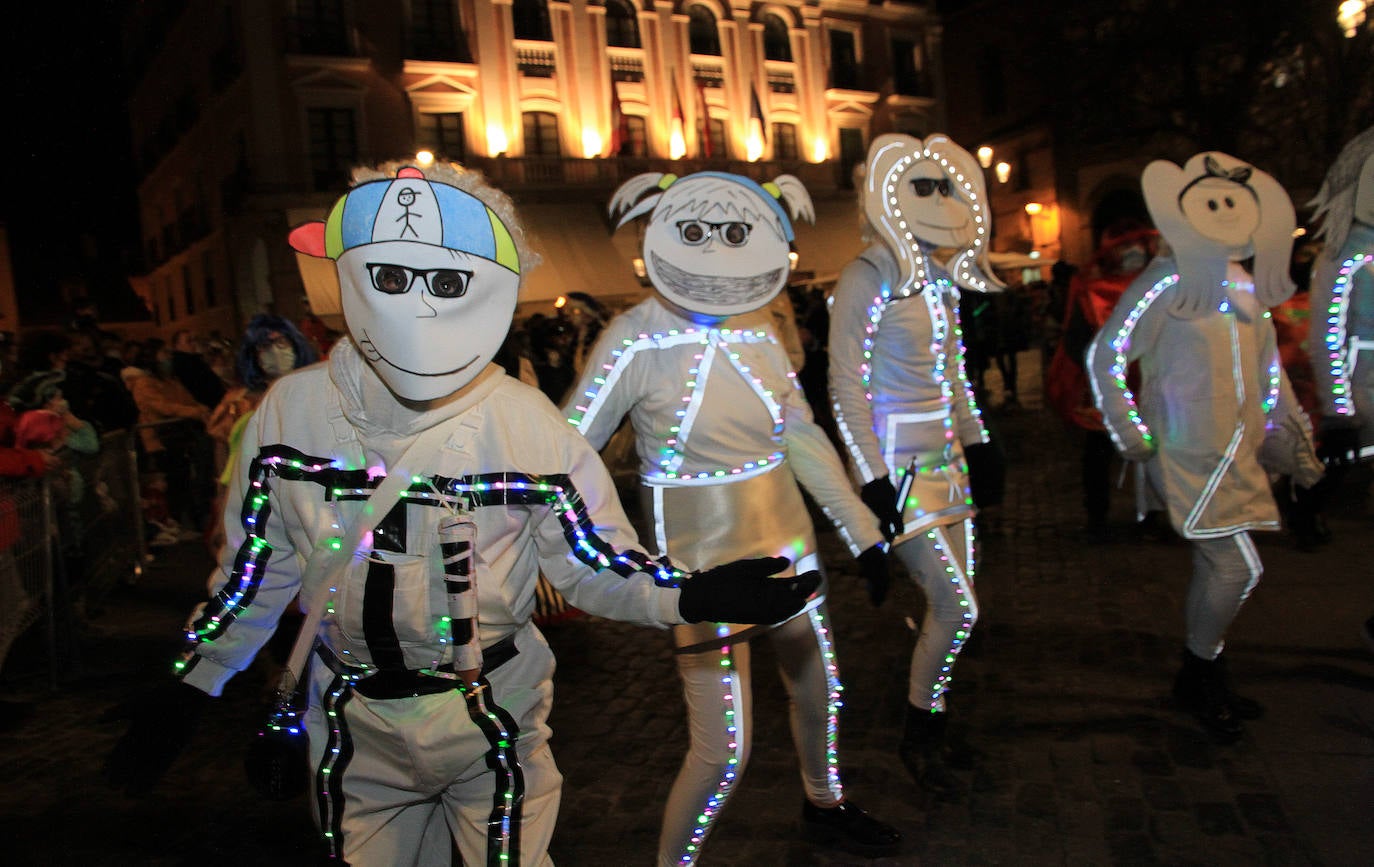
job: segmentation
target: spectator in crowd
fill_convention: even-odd
[[[106,371],[100,351],[97,334],[92,331],[75,331],[68,335],[70,342],[62,391],[76,416],[89,421],[100,434],[116,430],[130,429],[137,423],[138,410],[131,395],[117,374],[113,375]]]
[[[195,401],[208,409],[216,407],[223,398],[226,388],[224,384],[203,356],[200,340],[190,331],[180,330],[173,335],[171,357],[171,368],[173,376],[182,384]]]
[[[235,470],[233,462],[244,426],[271,384],[287,372],[317,361],[313,345],[288,319],[266,313],[255,315],[249,322],[235,354],[236,377],[240,384],[230,389],[208,418],[207,430],[214,443],[214,466],[219,470],[215,508],[211,509],[208,540],[215,552],[222,541],[222,523],[219,519],[227,486]]]
[[[24,586],[14,555],[14,546],[19,543],[21,532],[18,505],[10,491],[0,487],[0,668],[2,668],[10,648],[15,640],[38,616],[37,602]],[[57,465],[55,459],[41,451],[16,446],[14,430],[18,415],[7,402],[0,401],[0,479],[8,480],[40,477]],[[30,702],[0,698],[0,731],[9,730],[33,714],[33,706]]]
[[[144,454],[155,473],[161,474],[170,518],[162,523],[161,530],[181,538],[195,538],[195,529],[207,515],[213,495],[213,450],[204,426],[211,411],[196,401],[184,385],[173,375],[173,351],[164,341],[154,338],[146,343],[141,363],[126,368],[123,375],[138,407],[141,439]]]
[[[51,388],[54,383],[60,385],[66,377],[65,369],[69,355],[70,341],[67,336],[57,331],[42,330],[28,333],[19,346],[17,361],[17,383],[9,390],[8,401],[13,406],[30,408],[39,406],[42,402],[37,395],[40,390]]]

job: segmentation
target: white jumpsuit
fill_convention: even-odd
[[[903,528],[893,550],[927,597],[927,609],[910,665],[908,698],[911,706],[942,712],[955,658],[970,635],[979,613],[974,586],[973,512],[962,447],[988,441],[965,371],[956,291],[945,274],[926,257],[930,281],[900,294],[898,264],[884,244],[870,247],[844,269],[834,291],[830,330],[830,386],[839,431],[849,453],[852,473],[861,485],[888,475],[902,500]]]
[[[540,572],[577,607],[597,615],[661,627],[680,623],[675,576],[640,551],[601,460],[542,394],[490,366],[447,406],[419,414],[398,404],[349,341],[342,341],[327,361],[286,376],[272,386],[244,433],[239,467],[225,515],[227,543],[213,597],[190,623],[181,676],[190,684],[217,696],[228,678],[249,664],[294,596],[310,599],[313,587],[301,587],[304,559],[354,520],[371,490],[420,432],[441,424],[449,434],[413,471],[417,479],[372,534],[369,558],[351,563],[329,597],[310,674],[309,737],[317,821],[333,856],[355,865],[449,865],[451,836],[468,864],[545,865],[562,782],[547,745],[553,657],[542,635],[530,622]],[[474,590],[477,597],[477,638],[487,658],[483,690],[371,699],[359,677],[381,671],[400,675],[450,662],[462,638],[446,619],[448,606],[437,533],[439,519],[461,505],[476,526]]]
[[[746,557],[786,555],[797,572],[819,568],[813,529],[798,480],[832,519],[854,555],[883,541],[874,518],[850,487],[837,453],[813,418],[765,310],[728,319],[716,327],[694,326],[651,297],[609,323],[566,407],[570,420],[598,448],[604,447],[627,414],[632,421],[644,495],[658,553],[682,569]],[[693,740],[666,807],[659,854],[660,864],[692,864],[747,761],[751,732],[748,636],[769,628],[707,623],[673,629]],[[792,702],[792,728],[807,797],[820,806],[832,806],[842,798],[836,746],[840,686],[823,588],[802,613],[769,631]]]
[[[1186,646],[1196,656],[1210,661],[1221,654],[1226,631],[1263,572],[1249,530],[1278,530],[1279,516],[1261,456],[1267,441],[1292,440],[1284,449],[1297,482],[1308,485],[1322,473],[1312,449],[1309,426],[1282,371],[1271,316],[1255,296],[1253,278],[1236,262],[1229,265],[1225,290],[1216,308],[1191,319],[1171,315],[1169,291],[1180,279],[1173,259],[1157,257],[1128,288],[1086,352],[1086,370],[1106,426],[1121,453],[1138,464],[1138,512],[1165,507],[1176,532],[1194,543],[1194,569],[1185,608]],[[1138,403],[1125,383],[1128,364],[1139,360],[1142,384]]]

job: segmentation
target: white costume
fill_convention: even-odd
[[[785,224],[759,197],[772,198],[763,189],[740,177],[705,172],[676,181],[665,197],[694,190],[693,204],[660,205],[674,213],[667,227],[692,225],[694,234],[654,241],[653,228],[646,237],[645,258],[656,268],[656,288],[692,311],[724,308],[701,325],[652,296],[613,320],[603,332],[566,407],[570,421],[600,450],[627,415],[633,424],[640,475],[657,554],[690,571],[695,563],[779,555],[793,560],[795,570],[819,569],[814,533],[799,481],[824,509],[855,556],[883,542],[875,519],[851,489],[833,445],[813,419],[767,309],[759,309],[782,285],[787,245],[779,231]],[[673,628],[679,672],[683,680],[692,742],[667,804],[658,857],[660,865],[694,864],[714,821],[746,766],[752,733],[749,636],[768,629],[791,700],[792,727],[808,801],[826,808],[843,799],[836,750],[839,681],[823,587],[799,616],[771,628],[708,623]],[[753,253],[737,266],[738,283],[686,272],[695,265],[729,265],[729,248]],[[705,226],[721,240],[704,242],[695,226]],[[716,303],[739,285],[748,286],[727,303]],[[704,246],[714,258],[696,258]]]
[[[843,270],[833,295],[830,335],[830,382],[837,424],[850,456],[851,471],[862,485],[886,475],[903,492],[903,530],[894,543],[896,553],[927,596],[928,611],[911,661],[908,697],[910,705],[943,710],[952,661],[971,631],[978,614],[973,582],[974,554],[970,519],[974,516],[962,447],[988,441],[963,365],[963,350],[957,313],[957,292],[943,271],[929,264],[928,281],[901,294],[897,263],[885,245],[873,245]]]
[[[1291,201],[1273,178],[1225,154],[1196,154],[1184,167],[1158,160],[1146,167],[1141,181],[1152,217],[1175,254],[1156,258],[1130,285],[1088,349],[1084,364],[1106,427],[1122,456],[1137,463],[1138,510],[1165,507],[1176,532],[1193,543],[1193,572],[1185,607],[1186,647],[1174,694],[1215,736],[1230,741],[1242,735],[1239,719],[1256,717],[1263,708],[1230,692],[1219,664],[1226,632],[1263,571],[1248,531],[1279,529],[1279,514],[1270,490],[1269,471],[1290,475],[1305,488],[1320,478],[1323,470],[1313,451],[1309,423],[1296,402],[1281,365],[1269,308],[1283,302],[1295,289],[1286,272],[1295,219]],[[1126,383],[1129,362],[1139,361],[1142,386],[1138,402]],[[1240,264],[1253,257],[1252,271]]]
[[[424,414],[385,404],[385,387],[348,341],[342,341],[328,361],[284,378],[270,390],[245,432],[236,487],[225,521],[229,537],[215,600],[196,622],[197,643],[184,671],[185,681],[217,695],[228,677],[247,666],[294,595],[314,590],[300,587],[301,559],[350,523],[376,478],[419,432],[438,424],[451,430],[441,450],[424,462],[422,477],[374,533],[374,554],[338,581],[322,626],[322,655],[314,661],[308,726],[316,778],[315,807],[321,828],[339,856],[354,864],[398,863],[423,839],[427,845],[419,863],[447,863],[450,814],[466,852],[482,857],[490,843],[510,855],[510,863],[540,863],[552,832],[561,780],[546,744],[554,658],[531,620],[537,575],[542,572],[576,607],[603,616],[661,626],[678,623],[677,590],[654,585],[654,566],[637,550],[611,481],[598,457],[539,393],[490,366],[458,401]],[[479,637],[488,661],[509,659],[485,675],[490,687],[474,699],[454,690],[411,698],[369,698],[349,680],[358,674],[439,667],[452,661],[453,646],[435,626],[446,610],[436,531],[446,502],[469,508],[478,533],[477,586]],[[408,752],[425,758],[416,764],[395,761]]]

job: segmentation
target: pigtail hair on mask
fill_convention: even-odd
[[[608,211],[617,228],[641,215],[650,212],[661,197],[664,178],[669,176],[659,172],[650,172],[637,175],[624,182],[614,193],[608,207]]]
[[[793,175],[785,174],[775,178],[772,183],[780,192],[780,200],[788,208],[791,213],[793,220],[803,220],[814,225],[815,221],[815,212],[814,205],[809,193],[801,181]]]
[[[1275,178],[1256,169],[1249,180],[1250,187],[1255,191],[1260,206],[1261,222],[1253,238],[1255,291],[1260,302],[1267,307],[1275,307],[1287,300],[1297,288],[1289,273],[1289,265],[1293,243],[1293,233],[1296,227],[1296,215],[1290,197]]]

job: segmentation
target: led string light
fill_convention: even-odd
[[[488,704],[487,699],[491,691],[489,682],[483,676],[472,690],[463,690],[470,718],[486,738],[489,746],[485,765],[495,773],[495,792],[487,821],[488,865],[519,863],[519,833],[525,789],[524,777],[516,749],[519,729],[509,712],[495,704]]]
[[[826,765],[827,787],[837,803],[844,798],[838,763],[838,713],[843,706],[842,695],[844,688],[840,680],[829,627],[823,614],[817,609],[810,609],[807,613],[818,643],[825,671],[827,685],[826,732]]]
[[[1118,393],[1125,403],[1128,420],[1147,444],[1154,441],[1153,435],[1139,413],[1135,398],[1127,383],[1128,360],[1126,354],[1130,345],[1131,334],[1149,306],[1165,291],[1178,283],[1181,275],[1174,273],[1162,278],[1147,290],[1127,314],[1122,324],[1109,343],[1114,353],[1109,370]],[[1118,449],[1123,452],[1129,450],[1120,433],[1111,422],[1109,413],[1102,412],[1104,423]],[[1096,378],[1090,378],[1100,410],[1106,396],[1097,392]],[[1090,370],[1095,352],[1095,345],[1090,344],[1087,361]]]
[[[969,636],[977,616],[976,604],[972,603],[968,590],[969,584],[973,577],[974,561],[971,522],[967,519],[963,522],[965,537],[965,560],[962,570],[951,561],[947,544],[942,544],[943,535],[939,527],[928,530],[926,537],[941,562],[958,598],[958,603],[962,610],[960,627],[956,632],[950,648],[946,651],[940,671],[932,688],[929,705],[932,712],[941,712],[945,710],[944,694],[948,691],[952,678],[953,665]]]
[[[1332,383],[1331,389],[1333,408],[1336,415],[1349,416],[1356,414],[1350,399],[1350,372],[1347,356],[1347,321],[1350,286],[1354,273],[1374,262],[1374,254],[1358,252],[1342,263],[1332,289],[1332,296],[1327,308],[1326,329],[1322,339],[1327,355],[1328,370]]]
[[[920,245],[920,241],[902,213],[897,196],[898,185],[905,170],[920,160],[929,159],[938,163],[945,175],[951,176],[960,187],[962,195],[966,198],[975,226],[975,235],[971,249],[960,254],[953,263],[954,277],[979,290],[986,290],[986,281],[975,278],[972,267],[986,235],[984,208],[971,180],[961,173],[940,150],[924,145],[920,152],[912,152],[899,157],[888,171],[884,179],[883,207],[886,214],[896,221],[897,232],[891,232],[902,245],[901,254],[912,263],[912,274],[895,293],[904,296],[913,293],[915,286],[924,286],[927,281],[926,258]]]
[[[342,810],[337,807],[344,797],[338,789],[341,784],[340,777],[352,758],[353,748],[343,711],[353,695],[352,686],[358,678],[354,676],[336,675],[325,691],[323,704],[328,730],[323,756],[316,775],[316,792],[322,834],[331,858],[342,858]]]
[[[640,334],[637,338],[624,338],[620,346],[611,352],[612,359],[601,365],[601,373],[591,379],[593,386],[582,394],[586,400],[575,405],[568,422],[582,432],[587,430],[605,403],[604,395],[608,395],[638,353],[698,343],[702,348],[693,358],[679,408],[674,412],[677,422],[659,434],[663,444],[659,447],[658,469],[645,478],[680,483],[712,483],[732,476],[747,477],[771,470],[783,461],[786,453],[781,449],[738,465],[685,473],[680,471],[686,456],[683,448],[704,400],[706,381],[718,353],[724,356],[750,386],[767,408],[774,423],[772,435],[775,442],[780,442],[784,422],[781,407],[773,393],[732,348],[734,344],[777,343],[767,331],[756,329],[687,328]]]
[[[720,648],[720,678],[722,703],[725,709],[723,722],[730,754],[724,771],[715,791],[708,798],[697,818],[684,852],[679,857],[677,863],[686,867],[695,863],[715,821],[738,781],[743,752],[739,735],[735,693],[738,683],[730,646],[726,644]],[[721,625],[717,633],[723,637],[728,634],[728,627]]]

